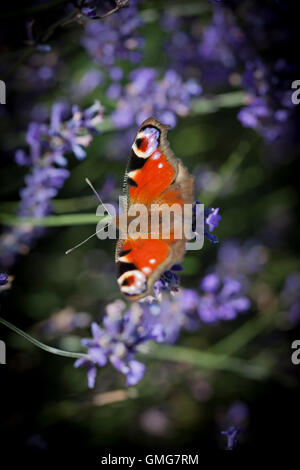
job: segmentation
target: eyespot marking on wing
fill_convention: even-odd
[[[138,133],[136,137],[135,141],[132,146],[132,149],[137,157],[144,159],[149,158],[155,151],[158,148],[160,139],[160,131],[156,128],[151,126],[147,126]]]
[[[128,271],[124,273],[118,278],[118,282],[121,290],[124,294],[129,296],[138,295],[146,291],[147,287],[147,280],[145,274],[136,269],[134,270]]]

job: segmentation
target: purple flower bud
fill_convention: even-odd
[[[220,284],[220,280],[218,275],[215,272],[204,277],[201,283],[201,288],[206,292],[216,292]]]
[[[8,277],[6,273],[0,273],[0,286],[2,286],[8,283]]]
[[[223,431],[221,431],[221,434],[226,436],[227,438],[227,443],[226,450],[232,450],[236,447],[237,443],[237,437],[241,430],[233,426],[230,426],[227,430]]]
[[[218,225],[221,219],[221,216],[217,213],[219,212],[219,208],[215,208],[217,209],[212,209],[212,210],[206,219],[206,223],[207,223],[209,227],[209,231],[212,232]]]

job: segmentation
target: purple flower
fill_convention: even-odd
[[[79,82],[73,85],[71,89],[72,94],[77,100],[93,92],[98,86],[102,84],[103,80],[103,74],[97,69],[90,69],[83,75]]]
[[[236,447],[237,443],[237,437],[241,432],[247,428],[249,417],[249,409],[246,403],[239,401],[234,401],[229,407],[229,408],[225,414],[220,415],[219,419],[220,423],[219,424],[221,428],[226,429],[220,432],[227,437],[227,443],[226,450],[232,450]]]
[[[140,125],[142,121],[150,116],[153,116],[165,123],[173,127],[177,124],[177,116],[186,116],[189,112],[192,98],[201,93],[201,87],[193,80],[183,82],[179,74],[173,70],[168,70],[161,80],[157,79],[157,73],[155,69],[151,68],[139,68],[130,74],[130,83],[126,85],[117,103],[117,108],[112,114],[112,118],[115,125],[120,128],[128,127],[132,125]]]
[[[288,143],[298,140],[297,128],[299,127],[299,119],[291,100],[291,84],[297,75],[299,69],[293,55],[282,57],[282,51],[287,50],[297,33],[289,20],[293,16],[297,15],[296,7],[291,4],[284,6],[282,2],[272,2],[267,5],[261,2],[247,0],[243,2],[215,2],[210,23],[204,28],[197,18],[172,16],[169,12],[162,16],[162,25],[167,33],[165,48],[172,68],[180,72],[181,76],[193,77],[198,79],[200,75],[205,90],[214,92],[224,86],[241,86],[245,91],[245,105],[237,115],[243,126],[252,128],[262,136],[269,145],[277,141]]]
[[[241,401],[234,401],[230,406],[226,414],[225,420],[232,425],[239,428],[244,427],[247,425],[249,417],[249,409],[247,404]]]
[[[288,314],[288,318],[291,323],[295,325],[299,323],[300,319],[300,274],[296,273],[291,273],[286,280],[283,288],[280,295],[283,305],[287,310]]]
[[[129,7],[129,0],[113,0],[115,1],[109,0],[78,0],[76,6],[80,11],[83,15],[90,19],[98,19],[102,17],[106,14],[108,14],[112,11],[114,11],[116,7],[121,8],[125,7]]]
[[[226,450],[232,450],[236,447],[237,443],[237,437],[240,432],[240,429],[233,426],[230,426],[227,430],[221,431],[221,434],[226,436],[227,438],[227,443]]]
[[[82,344],[88,348],[88,358],[81,358],[75,362],[75,367],[88,367],[88,383],[89,387],[93,387],[95,382],[95,375],[96,367],[104,367],[108,361],[120,372],[126,376],[126,384],[129,386],[134,385],[141,380],[145,372],[145,365],[136,360],[135,355],[138,351],[140,345],[151,340],[161,341],[162,335],[162,328],[158,325],[143,322],[143,309],[137,304],[133,304],[130,310],[124,313],[125,305],[121,300],[108,305],[106,310],[106,314],[103,320],[103,328],[96,323],[92,323],[92,339],[83,339]]]
[[[237,240],[227,240],[222,243],[219,248],[216,269],[219,275],[242,279],[246,280],[246,276],[257,273],[263,269],[268,259],[268,249],[255,239],[249,239],[242,243],[238,242]]]
[[[204,236],[212,243],[218,243],[218,239],[217,236],[211,233],[218,225],[222,217],[218,213],[220,208],[214,209],[215,208],[206,207],[204,210]],[[202,216],[202,210],[200,205],[200,201],[196,200],[193,209],[193,216],[192,229],[195,233],[196,227],[196,222],[198,217]]]
[[[232,320],[240,313],[244,312],[250,308],[250,302],[248,298],[242,295],[242,287],[241,283],[232,278],[226,277],[222,281],[216,273],[205,276],[201,283],[201,287],[204,293],[200,298],[198,305],[198,312],[200,320],[206,323],[213,323],[219,320]]]
[[[177,341],[182,330],[194,331],[200,327],[202,323],[211,323],[221,319],[230,320],[235,318],[237,314],[249,308],[249,300],[241,295],[241,286],[236,280],[226,278],[223,282],[215,275],[208,275],[202,282],[203,295],[192,289],[184,289],[170,295],[165,292],[161,293],[159,303],[155,298],[147,299],[143,302],[131,304],[129,309],[125,311],[125,304],[121,299],[107,305],[106,312],[101,326],[94,322],[91,327],[93,338],[83,339],[82,343],[87,349],[87,357],[78,359],[75,363],[75,367],[86,367],[87,369],[89,387],[94,387],[97,368],[101,368],[110,363],[120,372],[126,376],[126,382],[128,386],[137,384],[145,374],[145,365],[136,359],[136,354],[142,351],[142,346],[149,341],[172,344]]]
[[[175,273],[184,269],[181,265],[173,265],[170,270],[165,271],[155,283],[154,282],[153,288],[155,296],[158,297],[161,292],[163,291],[174,292],[178,291],[179,285],[179,276]]]
[[[96,126],[103,120],[103,109],[98,101],[95,104],[83,111],[77,107],[73,107],[70,119],[65,119],[66,107],[60,103],[55,104],[52,109],[50,125],[33,122],[29,124],[26,136],[26,140],[29,147],[28,151],[18,150],[16,154],[16,162],[21,165],[29,166],[29,171],[25,178],[25,185],[20,191],[20,202],[18,210],[18,214],[23,217],[33,217],[40,218],[52,213],[52,201],[69,176],[69,171],[66,167],[68,162],[66,156],[72,152],[80,160],[86,156],[85,148],[89,145],[93,138],[93,134],[98,133]],[[27,253],[34,242],[38,238],[46,231],[41,227],[20,226],[5,230],[0,239],[0,259],[5,266],[11,266],[14,262],[17,255]]]
[[[206,218],[206,224],[208,225],[210,233],[211,232],[218,226],[218,225],[221,219],[221,216],[217,213],[219,212],[219,208],[215,209],[211,209],[211,210],[209,214]]]
[[[142,38],[135,33],[142,26],[142,22],[141,18],[138,14],[137,7],[137,1],[131,0],[129,8],[123,8],[117,13],[109,16],[98,21],[88,22],[85,27],[85,33],[82,40],[82,44],[94,61],[99,64],[105,67],[114,67],[117,61],[124,60],[134,63],[139,62],[142,56],[141,52],[144,42]],[[90,17],[95,14],[95,10],[86,11]]]
[[[0,286],[3,286],[7,284],[8,282],[8,277],[6,273],[0,273]]]
[[[206,292],[216,292],[218,289],[220,284],[220,280],[217,274],[213,273],[204,277],[201,283],[201,288]]]

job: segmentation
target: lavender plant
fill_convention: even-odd
[[[286,21],[293,9],[293,5],[285,6],[283,2],[275,2],[277,6],[245,1],[242,6],[235,2],[215,2],[211,23],[203,31],[199,21],[189,17],[179,17],[166,13],[162,20],[162,24],[168,35],[165,47],[172,67],[189,76],[201,77],[205,90],[213,90],[225,85],[237,86],[241,85],[245,91],[245,105],[237,115],[243,126],[255,129],[270,144],[277,140],[287,142],[296,138],[295,130],[298,122],[296,110],[291,99],[292,92],[291,85],[298,71],[298,67],[292,56],[284,54],[294,39],[294,30],[287,27]],[[270,51],[271,61],[264,58]],[[265,34],[269,27],[270,35]]]
[[[51,202],[65,182],[69,175],[67,155],[73,154],[79,161],[86,157],[85,149],[93,139],[93,135],[98,134],[97,125],[103,120],[103,109],[99,102],[96,103],[82,112],[79,107],[73,106],[70,119],[63,119],[64,107],[61,103],[55,104],[52,109],[50,124],[42,124],[34,122],[29,124],[26,137],[29,148],[27,152],[22,149],[17,150],[15,154],[15,160],[18,165],[27,167],[29,171],[25,178],[25,187],[20,190],[20,201],[18,211],[19,217],[27,217],[40,218],[50,214],[53,210]],[[1,237],[0,242],[0,259],[2,265],[8,267],[12,265],[19,254],[26,254],[37,239],[44,234],[45,229],[41,227],[33,227],[29,225],[20,225],[22,226],[7,229]]]

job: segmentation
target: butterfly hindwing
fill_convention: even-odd
[[[116,258],[118,270],[118,282],[122,293],[131,300],[138,300],[148,295],[152,294],[152,288],[154,283],[160,276],[164,272],[174,264],[182,260],[185,249],[185,240],[171,240],[149,239],[126,239],[125,241],[119,240],[117,247]]]

